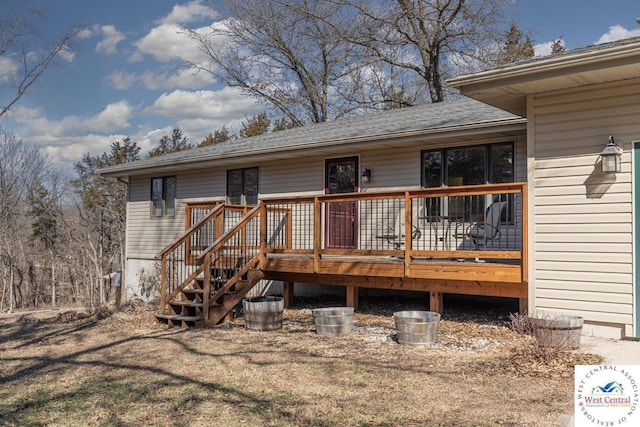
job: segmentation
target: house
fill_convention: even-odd
[[[637,336],[639,307],[634,267],[635,242],[634,163],[636,140],[640,143],[640,38],[581,49],[456,78],[450,81],[465,97],[443,103],[357,116],[109,167],[100,173],[128,181],[129,188],[125,284],[128,295],[141,295],[160,282],[161,317],[173,324],[215,323],[223,319],[242,297],[269,284],[279,283],[287,304],[305,283],[344,287],[347,305],[357,306],[359,289],[373,288],[429,291],[431,310],[443,311],[443,293],[453,293],[518,298],[522,310],[547,310],[584,317],[586,333],[610,337]],[[621,149],[622,171],[602,173],[601,153],[611,137]]]

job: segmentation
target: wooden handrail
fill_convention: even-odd
[[[191,227],[187,230],[173,243],[165,248],[155,256],[155,259],[160,259],[166,254],[170,252],[186,241],[194,233],[203,227],[208,223],[210,219],[218,215],[221,211],[226,208],[223,202],[215,207],[212,211]]]
[[[321,202],[330,201],[330,202],[387,199],[390,198],[403,199],[407,194],[410,198],[421,197],[467,196],[487,194],[491,192],[505,194],[522,193],[527,185],[525,182],[516,182],[512,183],[487,184],[477,185],[458,186],[423,188],[416,188],[404,190],[373,191],[354,193],[325,194],[313,196],[294,196],[287,198],[265,198],[260,201],[268,205],[275,204],[286,204],[313,203],[316,199]]]
[[[218,250],[222,248],[227,241],[239,230],[246,225],[249,221],[253,219],[261,209],[261,203],[253,208],[246,214],[245,214],[235,226],[228,230],[223,233],[215,242],[204,250],[202,254],[197,257],[198,262],[201,262],[203,258],[209,254]]]

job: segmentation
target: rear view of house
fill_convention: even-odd
[[[403,289],[429,292],[432,311],[443,311],[442,294],[451,293],[518,298],[522,310],[549,310],[583,316],[587,333],[609,336],[637,336],[638,307],[634,265],[634,165],[635,141],[640,141],[640,40],[630,40],[588,48],[458,78],[451,81],[466,97],[453,101],[341,119],[110,167],[101,173],[129,182],[125,285],[129,295],[148,296],[156,277],[160,284],[162,315],[178,324],[219,322],[246,293],[277,288],[289,302],[295,293],[327,285],[343,286],[348,305],[357,306],[360,288]],[[620,172],[602,172],[600,154],[611,137],[622,148]]]

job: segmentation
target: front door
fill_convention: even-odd
[[[327,204],[326,227],[326,236],[327,248],[356,248],[357,222],[357,204],[354,200],[345,202],[333,202]],[[328,159],[325,163],[325,194],[353,193],[357,191],[358,163],[358,157],[348,157],[346,158]]]

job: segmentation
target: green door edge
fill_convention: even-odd
[[[634,313],[634,333],[635,337],[640,337],[640,271],[638,271],[640,264],[640,142],[633,142],[633,214],[634,240],[633,244],[634,248],[634,293],[635,297],[633,315]]]

